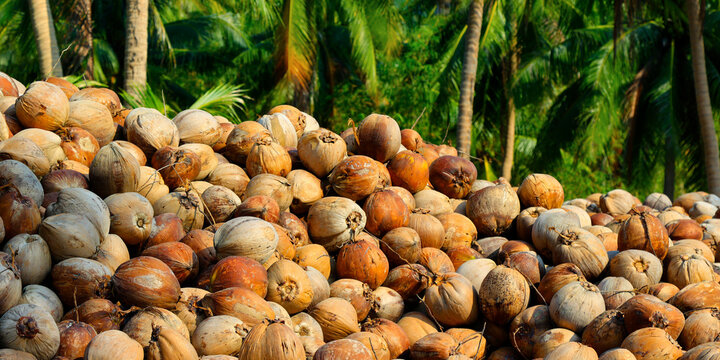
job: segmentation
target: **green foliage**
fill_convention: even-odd
[[[428,142],[454,144],[469,0],[456,0],[448,14],[438,13],[435,0],[150,0],[148,85],[134,97],[120,91],[124,51],[125,1],[93,0],[92,76],[71,75],[66,78],[80,87],[105,85],[119,92],[127,106],[155,108],[171,116],[186,108],[200,108],[237,122],[255,118],[279,103],[290,103],[313,114],[323,126],[340,132],[374,112],[389,114],[404,128],[413,126]],[[677,193],[705,188],[703,154],[696,109],[686,18],[680,2],[672,0],[650,0],[630,15],[626,1],[616,25],[614,1],[570,0],[485,0],[474,102],[472,155],[482,178],[495,179],[502,166],[509,94],[513,96],[516,115],[515,158],[512,176],[515,185],[532,172],[551,173],[563,183],[568,199],[623,186],[641,196],[668,188]],[[0,69],[27,83],[41,78],[26,0],[0,0]],[[704,27],[707,73],[715,119],[720,123],[720,1],[708,0]],[[72,44],[73,24],[68,15],[73,1],[51,1],[61,51]],[[512,53],[520,60],[515,72],[508,66]],[[664,174],[671,169],[675,174],[674,182],[665,185]],[[614,39],[613,29],[622,29]]]

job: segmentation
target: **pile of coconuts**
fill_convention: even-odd
[[[0,359],[110,360],[163,359],[347,359],[370,360],[411,359],[720,359],[720,197],[702,192],[687,193],[672,200],[660,193],[650,194],[643,202],[623,189],[567,200],[561,184],[549,174],[531,174],[515,187],[503,179],[492,182],[478,179],[476,167],[449,146],[426,143],[414,129],[401,129],[391,117],[374,113],[340,135],[321,127],[315,118],[289,105],[276,106],[259,119],[235,124],[201,110],[188,109],[171,118],[150,108],[125,109],[115,92],[105,88],[79,88],[59,77],[24,85],[0,72]]]

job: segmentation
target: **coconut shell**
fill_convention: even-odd
[[[137,161],[127,150],[116,144],[110,143],[99,150],[90,167],[90,176],[89,176],[91,188],[94,192],[103,198],[116,193],[128,192],[132,192],[136,190],[138,186],[138,179],[140,175],[140,166]]]
[[[55,131],[66,124],[70,111],[69,101],[65,94],[60,87],[47,82],[37,81],[29,85],[25,93],[17,99],[15,106],[15,110],[18,119],[24,128],[38,128],[50,131]]]
[[[502,185],[485,188],[472,194],[468,200],[466,211],[468,216],[473,221],[480,235],[495,236],[503,233],[511,227],[513,220],[517,217],[520,212],[520,202],[515,192],[509,187]]]
[[[101,147],[110,143],[115,136],[116,129],[111,113],[106,106],[95,101],[87,100],[75,100],[70,102],[69,109],[69,116],[65,126],[79,127],[87,131],[95,137]]]
[[[168,309],[174,308],[180,297],[180,284],[170,268],[160,260],[152,257],[144,256],[139,256],[128,261],[119,266],[112,278],[112,282],[117,295],[124,304],[139,306],[155,306]]]
[[[364,198],[374,192],[379,185],[378,182],[379,170],[372,158],[365,156],[354,155],[348,157],[341,161],[329,175],[329,180],[335,192],[344,197],[354,200],[358,200]]]
[[[509,322],[526,308],[529,302],[530,294],[529,285],[521,273],[516,270],[500,265],[489,272],[482,284],[479,293],[479,301],[480,309],[485,317],[490,321],[497,324],[505,324]]]

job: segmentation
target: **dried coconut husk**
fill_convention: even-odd
[[[520,202],[516,194],[510,187],[502,185],[485,188],[472,194],[468,200],[466,211],[467,215],[474,223],[479,233],[488,236],[495,236],[503,233],[510,228],[514,219],[520,214]]]
[[[13,137],[0,143],[0,160],[16,160],[28,166],[37,177],[41,177],[47,174],[50,170],[50,162],[39,146],[29,139],[17,137]]]
[[[32,128],[28,128],[14,134],[13,138],[17,139],[22,138],[30,140],[36,144],[40,148],[50,164],[52,164],[68,159],[61,146],[62,141],[60,137],[54,133],[46,130]]]
[[[551,317],[556,324],[560,326],[574,331],[578,333],[582,333],[583,329],[598,315],[605,311],[604,299],[598,288],[590,282],[572,282],[562,287],[553,297],[550,302],[549,308]]]
[[[342,278],[352,278],[368,284],[371,289],[375,289],[383,283],[387,277],[389,269],[389,264],[386,256],[379,248],[370,242],[355,240],[341,247],[336,260],[336,271],[338,276]]]
[[[95,101],[87,100],[75,100],[70,102],[69,107],[69,116],[67,121],[63,126],[74,127],[79,127],[87,131],[95,137],[101,147],[110,143],[114,137],[116,129],[115,124],[112,118],[112,113],[102,104]]]
[[[440,214],[453,212],[453,207],[449,198],[445,195],[437,191],[429,189],[424,189],[414,194],[416,209],[422,209],[427,210],[429,214],[435,216]]]
[[[167,146],[156,151],[151,160],[152,166],[158,171],[169,188],[174,189],[184,185],[188,182],[194,180],[200,172],[201,168],[201,159],[195,152],[185,149]]]
[[[518,195],[520,200],[524,207],[542,207],[546,209],[560,208],[564,200],[564,192],[561,184],[555,178],[550,175],[544,174],[529,174],[523,181],[518,190]]]
[[[191,144],[185,144],[180,146],[179,149],[189,150],[194,153],[199,157],[200,161],[200,170],[198,174],[193,180],[201,180],[206,178],[218,165],[218,161],[214,154],[213,150],[210,146],[203,144],[193,143]]]
[[[465,198],[469,193],[473,183],[477,177],[477,171],[475,167],[469,160],[455,156],[446,155],[440,157],[431,164],[429,171],[429,179],[435,189],[443,193],[449,197],[459,199]]]
[[[128,248],[122,239],[118,236],[114,234],[110,234],[105,237],[98,248],[97,252],[93,254],[92,259],[97,261],[111,269],[114,273],[121,264],[130,259]]]
[[[47,242],[54,260],[58,261],[75,257],[88,258],[96,252],[103,238],[88,217],[74,213],[63,213],[47,217],[38,228],[39,235]]]
[[[200,322],[196,330],[191,337],[192,342],[199,355],[207,355],[234,354],[239,352],[244,341],[251,329],[248,325],[235,317],[224,315],[216,315],[208,318]]]
[[[349,199],[338,197],[327,197],[319,200],[311,207],[307,217],[309,235],[314,242],[323,246],[330,251],[338,250],[344,243],[350,240],[364,228],[366,221],[365,212],[355,203]]]
[[[140,174],[140,167],[137,161],[127,150],[116,144],[110,143],[99,150],[92,163],[89,170],[89,177],[92,190],[97,194],[103,198],[116,193],[129,192],[135,191],[138,186],[138,178]]]
[[[71,160],[65,160],[55,164],[51,166],[50,170],[65,169],[73,170],[79,172],[89,178],[89,167],[79,162]]]
[[[346,300],[339,298],[331,297],[314,306],[309,313],[320,325],[322,329],[324,338],[326,342],[344,338],[349,335],[360,331],[360,327],[358,323],[355,308]]]
[[[287,210],[290,206],[293,198],[292,193],[292,186],[285,178],[271,174],[261,174],[252,178],[248,184],[244,193],[241,199],[246,199],[252,196],[259,195],[265,195],[273,198],[277,203],[281,211]]]
[[[227,222],[218,229],[214,237],[215,246],[218,258],[223,258],[229,256],[245,256],[263,263],[267,261],[273,254],[276,248],[278,241],[278,236],[276,231],[271,224],[263,220],[253,217],[239,217],[231,220]]]
[[[675,307],[660,300],[652,295],[644,294],[638,294],[624,303],[618,310],[622,311],[625,316],[625,326],[628,333],[647,327],[654,327],[664,329],[673,339],[677,339],[681,332],[685,323],[685,319],[682,312]]]
[[[186,143],[197,143],[207,145],[211,147],[219,141],[223,133],[219,123],[213,116],[204,110],[194,109],[189,109],[180,112],[172,119],[178,129],[181,142]]]
[[[212,147],[215,152],[221,152],[225,148],[227,140],[231,132],[235,129],[236,125],[228,122],[222,122],[218,120],[222,131],[222,134],[219,141]],[[215,115],[216,119],[219,118]]]
[[[630,281],[634,288],[638,288],[655,284],[660,281],[663,272],[661,260],[646,251],[632,249],[623,251],[614,256],[609,265],[610,274],[613,276],[620,276],[625,278]]]
[[[5,73],[0,71],[0,95],[11,96],[19,96],[19,90],[17,85],[14,79]]]
[[[69,306],[76,303],[82,303],[90,299],[103,298],[109,297],[111,293],[110,278],[112,274],[111,270],[97,261],[76,257],[61,261],[54,266],[52,270],[52,287],[64,305]]]
[[[180,138],[178,129],[173,121],[159,113],[147,111],[149,112],[141,112],[134,114],[131,122],[126,122],[125,126],[128,140],[139,147],[144,152],[147,157],[151,157],[154,152],[166,146],[178,147]]]
[[[259,174],[267,173],[285,177],[292,169],[292,162],[288,151],[281,145],[271,139],[265,138],[255,142],[247,156],[246,167],[248,174],[251,178]]]
[[[62,78],[56,77],[48,77],[45,81],[59,87],[67,97],[69,100],[71,96],[79,91],[79,88],[72,83]]]
[[[182,283],[189,279],[195,278],[199,270],[198,258],[191,248],[187,245],[179,242],[171,242],[156,245],[146,248],[140,255],[154,257],[165,263],[171,270],[179,282]]]
[[[287,117],[293,125],[295,129],[298,139],[306,132],[306,120],[311,117],[303,112],[294,107],[290,105],[279,105],[272,108],[268,113],[269,114],[281,113]],[[315,119],[314,125],[317,125],[317,121]]]
[[[157,170],[147,166],[140,166],[140,175],[138,181],[138,185],[136,192],[142,195],[146,198],[153,204],[159,199],[170,192],[168,187]]]
[[[419,264],[405,264],[396,267],[390,270],[383,286],[390,288],[397,292],[403,299],[407,300],[420,294],[427,287],[430,274],[424,266]]]
[[[110,360],[120,358],[131,360],[139,360],[144,359],[143,350],[142,346],[122,332],[117,330],[111,330],[104,333],[100,333],[91,341],[86,350],[86,358],[89,360]]]
[[[313,359],[318,360],[345,359],[374,360],[375,358],[371,351],[360,342],[352,339],[342,339],[329,342],[319,347],[314,354]]]
[[[118,96],[115,92],[107,88],[97,88],[87,87],[82,89],[73,95],[70,99],[71,102],[83,100],[91,100],[102,104],[114,115],[122,109],[122,105]]]
[[[318,129],[304,134],[300,139],[297,146],[300,159],[305,167],[318,177],[322,178],[328,174],[346,155],[346,145],[343,139],[336,134],[326,129]]]
[[[479,307],[486,319],[497,324],[505,324],[509,322],[526,308],[529,302],[530,296],[530,289],[527,281],[521,273],[516,270],[500,265],[490,271],[481,285],[479,293]]]
[[[47,82],[37,81],[29,85],[27,91],[17,99],[14,111],[23,127],[30,128],[38,128],[50,131],[54,131],[66,125],[70,111],[69,101],[60,87]]]
[[[11,183],[19,191],[21,195],[30,197],[36,204],[41,204],[43,201],[44,192],[41,184],[37,176],[24,164],[15,160],[2,160],[0,163],[0,186],[6,185]]]
[[[392,321],[385,319],[372,319],[363,323],[362,327],[362,331],[370,332],[380,336],[387,344],[392,358],[397,358],[403,356],[410,348],[409,340],[403,329],[399,325]]]
[[[242,168],[234,164],[226,163],[228,164],[218,164],[212,172],[211,172],[205,180],[214,185],[221,185],[231,190],[240,197],[242,197],[248,184],[250,179]]]
[[[370,114],[359,125],[357,129],[356,135],[359,141],[358,148],[359,153],[363,154],[383,163],[386,162],[397,153],[401,145],[401,134],[400,129],[396,121],[389,116],[378,114]]]
[[[11,238],[19,234],[25,233],[32,234],[36,233],[41,221],[41,216],[39,207],[35,204],[33,200],[26,196],[22,196],[18,190],[10,184],[5,186],[0,192],[0,219],[2,219],[3,225],[4,235]]]
[[[95,137],[87,131],[78,127],[67,127],[59,130],[58,133],[60,135],[61,143],[60,145],[65,154],[67,159],[77,161],[88,167],[101,147]]]
[[[154,214],[160,214],[169,213],[176,214],[182,221],[183,228],[186,232],[194,229],[198,229],[202,228],[204,221],[204,206],[200,197],[193,191],[187,191],[183,192],[173,192],[163,196],[153,204]]]
[[[198,354],[188,339],[173,329],[166,327],[153,326],[152,336],[148,346],[144,349],[145,353],[145,359],[150,360],[160,360],[175,356],[182,359],[193,359],[198,358]]]
[[[167,309],[150,306],[130,314],[123,327],[123,331],[143,346],[148,346],[153,337],[153,327],[159,326],[177,331],[179,335],[186,339],[189,339],[189,331],[180,318]]]
[[[126,305],[145,306],[155,306],[170,309],[174,309],[180,297],[180,285],[171,269],[159,259],[146,256],[139,256],[120,265],[113,276],[112,281],[116,296]],[[147,281],[138,282],[138,279],[143,279]]]
[[[448,255],[444,252],[439,249],[433,248],[423,248],[421,251],[421,256],[419,262],[422,265],[427,268],[430,273],[435,274],[442,274],[455,271],[454,265]]]
[[[208,294],[202,301],[204,306],[209,308],[214,315],[228,315],[233,316],[241,320],[249,326],[254,326],[266,319],[275,319],[275,313],[265,300],[249,289],[242,287],[233,287]]]
[[[0,110],[0,141],[6,140],[12,136],[12,133],[6,121],[4,114]],[[1,97],[0,100],[2,99]]]
[[[477,319],[478,313],[478,305],[471,283],[463,276],[456,273],[446,273],[433,278],[425,293],[424,302],[430,314],[442,323],[452,327],[471,324]]]
[[[676,359],[682,356],[683,352],[679,344],[675,341],[662,329],[649,327],[651,328],[646,328],[640,329],[628,335],[622,343],[621,347],[630,350],[636,356],[637,360],[662,359]]]
[[[689,311],[713,307],[720,308],[720,285],[713,281],[704,281],[699,283],[691,284],[682,289],[669,300],[668,302],[685,313]]]
[[[273,114],[265,115],[258,119],[257,122],[269,131],[272,136],[278,143],[284,147],[297,147],[297,143],[298,137],[293,124],[289,119],[289,118],[282,113],[275,113]]]
[[[358,200],[364,198],[374,192],[379,185],[379,169],[373,159],[366,156],[355,155],[348,157],[341,161],[329,175],[329,180],[334,190],[340,195],[348,198],[352,200]]]
[[[226,141],[226,145],[222,153],[231,161],[236,164],[243,165],[245,164],[247,156],[255,142],[256,141],[263,138],[271,138],[271,134],[267,129],[257,122],[253,121],[246,121],[237,125],[230,133]]]
[[[668,234],[667,230],[657,218],[649,213],[643,212],[631,214],[630,218],[625,221],[618,232],[618,249],[621,251],[629,249],[636,249],[648,251],[656,256],[661,260],[665,258],[668,250]]]

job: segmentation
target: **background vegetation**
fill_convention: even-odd
[[[511,183],[516,184],[532,171],[553,174],[564,184],[568,198],[623,187],[641,196],[656,191],[672,195],[707,188],[693,82],[687,20],[681,1],[622,2],[603,0],[486,0],[483,5],[483,18],[473,112],[472,155],[482,177],[491,179],[501,172],[509,110],[516,112],[515,153]],[[149,0],[148,86],[136,96],[123,95],[129,106],[151,106],[172,114],[188,107],[205,108],[237,121],[252,120],[279,103],[291,103],[315,115],[322,125],[339,132],[348,127],[348,119],[358,121],[373,112],[389,114],[404,127],[414,126],[427,141],[455,144],[460,78],[470,0]],[[107,86],[122,92],[125,37],[125,0],[69,0],[50,2],[63,69],[80,86]],[[25,83],[41,78],[27,0],[0,0],[0,69]],[[718,0],[703,1],[706,63],[715,123],[720,120],[720,7]]]

